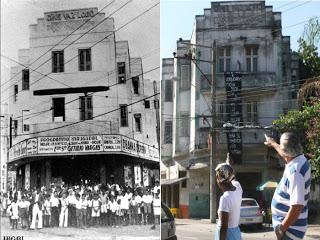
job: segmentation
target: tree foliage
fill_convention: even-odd
[[[304,152],[306,156],[310,159],[312,170],[312,175],[313,179],[320,180],[320,99],[313,99],[309,104],[304,106],[301,110],[293,110],[284,115],[281,115],[280,118],[274,121],[273,124],[277,130],[281,133],[285,132],[290,131],[297,133],[302,139],[304,147]]]

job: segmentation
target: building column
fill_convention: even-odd
[[[106,170],[105,161],[104,163],[103,158],[100,162],[100,169],[99,167],[100,175],[100,183],[106,185]]]
[[[35,168],[35,164],[30,163],[30,189],[31,189],[37,185],[37,174],[38,174]]]
[[[50,187],[51,181],[51,175],[52,177],[51,168],[51,159],[49,159],[45,161],[45,185],[47,189]]]
[[[40,187],[45,186],[46,186],[46,166],[45,161],[42,160],[40,164],[41,164],[40,169]]]

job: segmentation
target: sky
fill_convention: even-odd
[[[17,60],[18,49],[29,48],[29,25],[37,23],[37,18],[44,18],[44,12],[81,8],[98,7],[98,11],[113,0],[1,0],[1,54]],[[158,5],[145,14],[123,28],[116,33],[116,40],[129,40],[130,53],[131,57],[142,57],[144,72],[160,65],[160,6]],[[117,9],[126,2],[131,2],[114,15],[116,29],[120,27],[147,9],[156,4],[159,0],[115,0],[112,4],[103,11],[108,15]],[[1,82],[3,83],[10,78],[10,67],[16,65],[12,62],[2,57],[1,58]],[[148,74],[145,74],[145,78],[159,80],[159,71],[154,71]],[[7,98],[2,95],[1,98]],[[2,87],[6,88],[7,84]],[[42,59],[43,62],[47,59]]]
[[[161,26],[160,30],[161,42],[161,52],[160,54],[161,58],[171,58],[176,46],[176,42],[180,37],[184,39],[190,39],[194,22],[195,15],[203,15],[203,8],[210,8],[210,1],[198,0],[161,0]],[[313,16],[320,16],[320,0],[291,0],[293,1],[282,0],[272,1],[266,0],[266,5],[273,6],[273,10],[282,12],[282,17],[283,35],[291,36],[291,49],[297,51],[298,47],[297,41],[304,31],[304,26],[307,22],[302,23],[295,26],[287,27],[301,22],[306,21]]]

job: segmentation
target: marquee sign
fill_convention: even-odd
[[[43,137],[31,138],[18,143],[9,149],[9,162],[25,156],[50,155],[91,153],[116,152],[121,152],[145,159],[156,161],[159,161],[159,154],[158,149],[133,139],[120,135],[80,135],[78,136],[69,136],[51,137],[53,136]]]

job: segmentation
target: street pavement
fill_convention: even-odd
[[[176,233],[179,240],[213,240],[216,226],[216,224],[211,224],[209,219],[204,219],[198,220],[194,219],[176,219]],[[263,230],[258,230],[247,228],[244,230],[242,230],[242,236],[243,240],[252,240],[259,239],[268,240],[272,240],[276,239],[274,232],[270,226],[264,226]],[[305,240],[320,240],[320,225],[309,225]]]
[[[94,227],[82,229],[70,227],[66,228],[45,228],[38,230],[22,230],[20,226],[18,226],[18,230],[11,230],[7,216],[6,218],[1,218],[1,228],[0,230],[1,240],[7,238],[3,238],[7,236],[14,237],[23,236],[23,239],[15,238],[10,238],[17,240],[41,240],[45,239],[54,240],[108,240],[160,240],[160,229],[158,225],[156,230],[150,230],[151,225],[128,226],[124,226],[119,228],[101,227]]]

